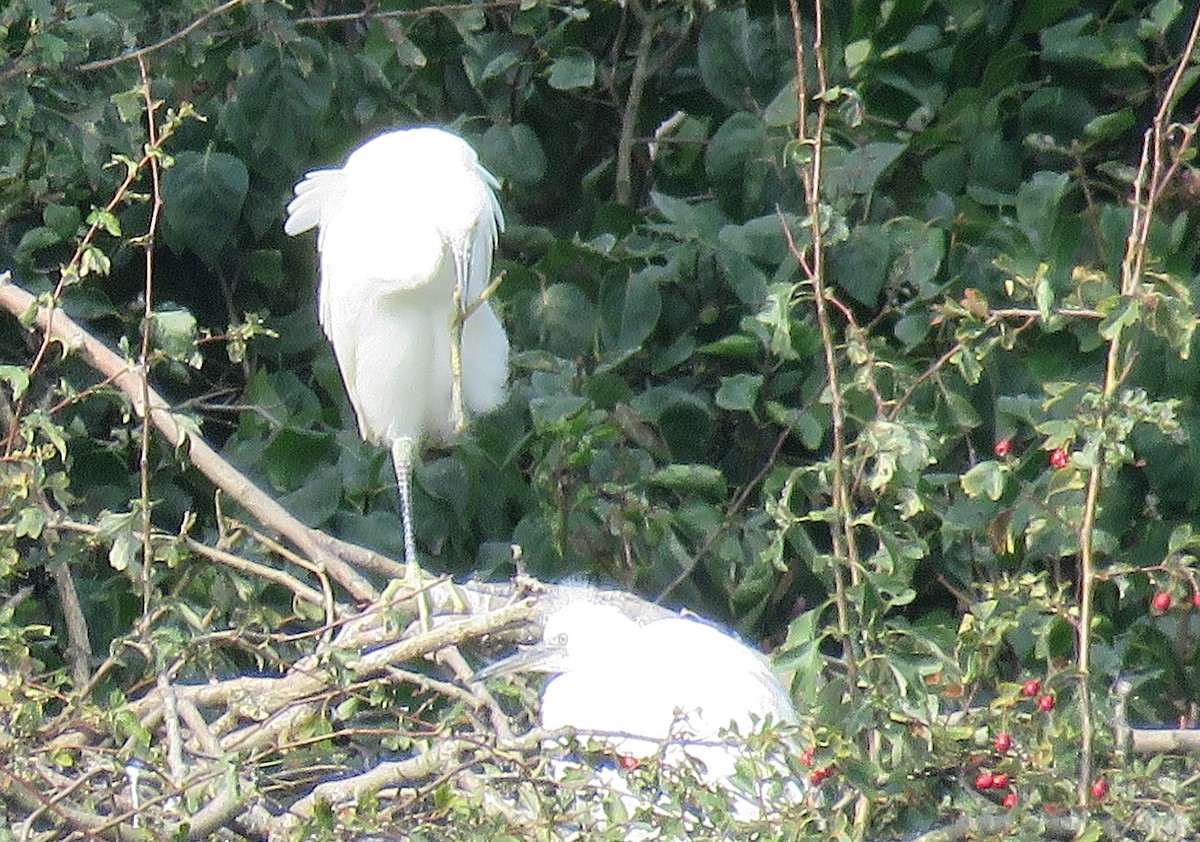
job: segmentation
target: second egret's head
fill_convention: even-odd
[[[537,672],[549,674],[559,674],[586,667],[590,668],[618,661],[630,654],[629,647],[637,644],[631,639],[639,626],[615,605],[587,600],[569,601],[546,614],[542,640],[480,671],[476,677],[481,680],[518,672]]]

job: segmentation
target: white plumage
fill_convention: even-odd
[[[746,749],[740,742],[723,740],[719,732],[734,726],[743,737],[759,729],[768,718],[775,723],[796,721],[793,703],[762,655],[707,623],[679,616],[639,623],[613,604],[588,597],[586,592],[547,613],[542,642],[481,671],[485,678],[520,670],[554,674],[543,690],[540,723],[547,729],[571,728],[607,742],[618,755],[643,758],[659,755],[666,763],[679,763],[685,755],[698,763],[705,783],[721,785],[734,774],[736,761]],[[760,812],[758,805],[740,797],[734,801],[739,819],[755,818]],[[789,801],[799,798],[799,790],[792,786],[786,795]],[[615,787],[612,774],[599,779]]]
[[[463,426],[462,411],[486,412],[503,401],[508,365],[508,340],[490,302],[477,300],[490,283],[493,251],[505,221],[495,194],[498,184],[463,138],[439,128],[419,127],[382,133],[353,151],[342,168],[310,171],[296,186],[283,230],[292,236],[317,227],[320,257],[319,320],[333,347],[363,438],[390,447],[400,487],[407,563],[416,564],[411,519],[410,473],[417,443],[424,437],[445,439]],[[461,401],[456,401],[451,362],[456,289],[463,309],[478,301],[477,309],[461,326]]]

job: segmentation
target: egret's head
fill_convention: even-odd
[[[551,610],[545,617],[542,639],[539,643],[523,648],[515,654],[491,665],[477,673],[476,678],[482,680],[516,672],[534,672],[558,674],[586,667],[593,667],[621,657],[631,644],[630,638],[636,631],[638,625],[615,605],[585,600],[568,602]]]
[[[432,173],[442,175],[448,172],[474,173],[478,163],[477,154],[462,137],[443,129],[429,126],[422,126],[385,132],[357,149],[347,158],[346,171],[378,175],[401,169],[415,173]]]

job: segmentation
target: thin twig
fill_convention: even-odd
[[[331,576],[357,600],[370,602],[378,595],[376,589],[347,563],[327,549],[329,542],[321,533],[299,522],[277,502],[231,465],[198,435],[187,430],[177,419],[170,405],[153,389],[149,389],[148,407],[153,424],[172,446],[186,448],[193,466],[242,506],[262,524],[284,536],[308,556],[324,566]],[[140,378],[127,362],[57,308],[37,307],[34,324],[47,336],[49,342],[57,341],[68,348],[78,349],[89,363],[128,397],[139,415],[145,414]],[[0,274],[0,306],[17,316],[37,306],[36,298]]]
[[[184,38],[213,18],[221,15],[242,4],[243,0],[229,0],[225,3],[199,16],[184,28],[150,45],[110,58],[85,63],[77,66],[77,70],[83,72],[92,72],[108,68],[129,61],[135,60],[140,62],[147,56]]]
[[[343,23],[394,18],[415,18],[447,13],[500,9],[517,7],[523,4],[526,0],[490,0],[489,2],[443,3],[429,3],[418,8],[411,9],[380,11],[374,7],[358,12],[302,17],[295,20],[296,25],[320,25],[332,23]]]
[[[153,313],[154,241],[162,208],[159,173],[159,160],[156,155],[149,158],[149,168],[151,183],[151,209],[147,230],[143,241],[144,259],[143,313],[138,368],[141,381],[141,397],[143,406],[149,405],[149,374],[151,346],[151,328]],[[142,546],[142,581],[143,615],[150,612],[152,594],[152,577],[154,558],[151,536],[150,468],[149,457],[151,422],[148,412],[141,418],[141,438],[139,450],[139,486],[141,510]],[[150,81],[144,60],[140,55],[137,59],[146,113],[148,150],[160,150],[156,123],[157,105],[152,95]]]
[[[1192,63],[1191,58],[1200,34],[1200,13],[1199,9],[1193,20],[1189,36],[1170,81],[1161,98],[1151,127],[1144,136],[1142,153],[1131,199],[1131,221],[1121,268],[1121,294],[1135,299],[1140,293],[1156,204],[1183,160],[1200,125],[1200,115],[1182,129],[1183,136],[1175,150],[1170,149],[1171,116],[1183,76]],[[1097,454],[1089,470],[1083,514],[1079,530],[1080,549],[1079,572],[1079,616],[1076,631],[1077,672],[1080,684],[1080,760],[1077,793],[1079,807],[1086,807],[1090,794],[1093,759],[1092,697],[1090,679],[1094,588],[1097,577],[1094,538],[1106,451],[1105,442],[1101,439]],[[1122,361],[1126,353],[1122,332],[1118,330],[1108,343],[1098,426],[1103,431],[1106,416],[1129,369]]]
[[[840,519],[830,523],[831,540],[836,561],[832,566],[834,580],[834,597],[839,632],[847,671],[849,692],[857,692],[857,658],[851,635],[850,609],[843,569],[848,567],[852,583],[858,579],[857,550],[853,529],[853,519],[845,476],[845,415],[838,372],[837,349],[827,308],[824,272],[824,249],[820,187],[827,106],[823,96],[827,83],[823,52],[821,3],[817,0],[813,4],[816,15],[812,47],[817,67],[818,84],[815,127],[810,138],[805,122],[797,122],[797,139],[810,147],[811,157],[802,174],[812,244],[805,255],[797,247],[786,224],[781,220],[793,256],[805,267],[808,281],[813,286],[816,317],[820,332],[831,402],[832,452],[830,457],[833,505]],[[804,43],[802,38],[795,39],[797,77],[799,86],[804,84]],[[788,0],[794,33],[800,30],[799,0]],[[805,101],[809,95],[805,87],[797,93]]]

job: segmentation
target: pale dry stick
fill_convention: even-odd
[[[55,555],[50,565],[67,630],[67,646],[66,655],[71,667],[72,684],[76,689],[87,686],[91,677],[90,667],[92,650],[86,616],[67,561]]]
[[[1191,143],[1200,122],[1200,115],[1188,126],[1172,163],[1164,163],[1168,152],[1171,115],[1182,78],[1192,63],[1192,57],[1200,32],[1200,10],[1196,11],[1186,43],[1167,89],[1163,93],[1151,127],[1145,135],[1131,203],[1131,222],[1121,269],[1121,291],[1123,296],[1135,298],[1140,292],[1156,203]],[[1093,606],[1096,571],[1094,535],[1106,448],[1102,441],[1099,451],[1089,470],[1083,514],[1080,525],[1079,616],[1076,630],[1077,670],[1080,683],[1080,763],[1076,798],[1080,807],[1088,805],[1092,776],[1093,755],[1092,698],[1090,683]],[[1128,369],[1120,362],[1125,351],[1119,330],[1108,342],[1101,405],[1101,425]]]
[[[466,755],[478,752],[494,753],[501,750],[483,746],[470,738],[457,738],[436,743],[426,752],[404,760],[383,763],[359,775],[320,784],[309,794],[295,803],[271,828],[269,841],[287,840],[302,821],[312,816],[317,807],[322,804],[335,806],[356,802],[365,794],[391,790],[422,780],[434,779],[434,786],[469,765],[459,760]],[[545,740],[560,738],[570,732],[535,729],[503,745],[503,749],[525,752],[539,748]],[[420,794],[411,796],[397,808],[400,813],[408,809]]]
[[[193,702],[189,699],[179,698],[177,693],[176,703],[181,720],[186,724],[201,753],[209,759],[215,759],[221,756],[220,742],[210,728],[208,723]]]
[[[323,650],[331,644],[338,619],[342,612],[335,598],[329,578],[324,569],[318,564],[313,563],[257,530],[246,525],[247,531],[258,541],[270,551],[290,561],[297,566],[307,570],[318,579],[321,585],[322,602],[321,606],[325,615],[325,622],[320,641],[319,648]]]
[[[463,740],[455,739],[436,743],[427,751],[404,760],[384,762],[361,774],[319,784],[309,794],[292,804],[287,812],[271,824],[268,837],[269,842],[291,839],[295,830],[303,820],[310,818],[321,804],[338,805],[357,802],[366,794],[379,792],[413,781],[436,775],[439,771],[456,763],[458,757],[473,746]]]
[[[238,571],[281,586],[292,592],[297,599],[319,607],[328,611],[328,593],[323,593],[300,581],[293,576],[284,571],[246,559],[228,551],[209,546],[188,536],[183,541],[190,551],[209,560]]]
[[[212,482],[235,500],[262,524],[278,532],[327,569],[331,576],[356,599],[366,602],[374,600],[378,594],[371,584],[348,564],[328,551],[320,533],[299,522],[278,503],[233,467],[199,436],[187,430],[176,418],[167,402],[153,389],[149,389],[149,406],[152,423],[174,447],[186,447],[192,464]],[[13,283],[8,272],[0,275],[0,306],[17,317],[36,307],[35,324],[46,338],[44,345],[56,341],[68,349],[81,351],[84,357],[102,376],[107,377],[129,398],[139,416],[145,412],[141,391],[141,379],[127,362],[58,309],[37,306],[37,300],[25,290]]]
[[[1177,752],[1200,754],[1200,730],[1194,729],[1130,729],[1130,746],[1132,751],[1141,754],[1161,754]]]
[[[481,703],[487,709],[492,726],[500,738],[507,740],[513,737],[508,718],[494,697],[482,682],[474,681],[472,677],[476,671],[461,653],[457,646],[449,646],[439,651],[438,658],[451,668],[457,679],[467,686],[475,697],[475,701]]]
[[[91,811],[73,806],[67,799],[75,792],[84,788],[96,777],[104,773],[102,768],[95,768],[84,773],[50,797],[46,796],[26,780],[8,772],[0,765],[0,792],[5,800],[13,800],[29,813],[21,825],[21,839],[28,839],[32,834],[32,827],[46,816],[57,816],[71,826],[75,832],[94,840],[103,840],[98,832],[102,825],[102,817]],[[53,838],[59,838],[62,833],[52,833]]]
[[[323,666],[325,656],[310,655],[297,663],[284,678],[272,679],[276,684],[255,700],[260,711],[269,714],[266,720],[238,729],[222,739],[225,751],[245,751],[272,745],[281,734],[289,732],[316,714],[317,706],[303,700],[325,692],[337,679],[330,668]],[[531,620],[536,616],[532,600],[524,600],[504,608],[432,629],[412,637],[376,647],[361,653],[357,659],[346,657],[340,666],[361,680],[384,672],[391,666],[424,657],[447,647],[480,637],[486,633]],[[338,640],[334,646],[346,653],[361,651],[362,645],[347,646],[345,640]]]
[[[474,706],[479,704],[479,698],[469,690],[465,690],[457,684],[432,678],[422,673],[390,666],[384,669],[384,674],[396,684],[407,683],[427,692],[436,693],[454,701]]]
[[[175,787],[186,775],[183,759],[183,739],[180,727],[180,718],[178,700],[165,673],[159,673],[157,684],[162,705],[162,717],[166,734],[167,750],[167,780]]]

